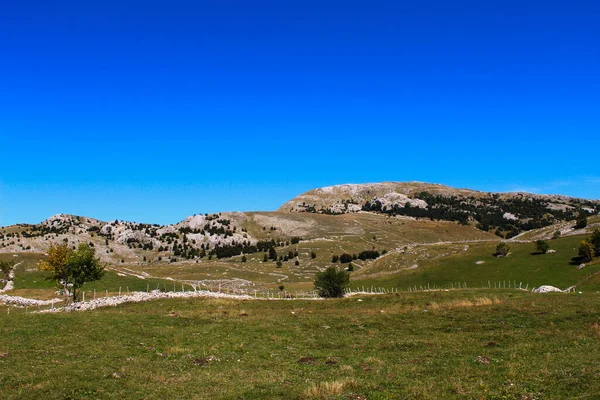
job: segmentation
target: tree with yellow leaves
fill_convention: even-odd
[[[99,259],[95,257],[95,249],[87,244],[83,243],[78,246],[77,250],[72,250],[66,243],[59,245],[52,245],[48,252],[48,257],[40,262],[39,269],[50,273],[45,279],[53,281],[61,288],[65,297],[65,303],[71,295],[72,296],[72,302],[78,302],[78,292],[84,283],[101,279],[104,273],[104,266],[101,265]]]

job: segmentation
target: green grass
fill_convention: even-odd
[[[3,399],[127,398],[266,399],[298,399],[320,392],[321,398],[416,399],[473,399],[594,398],[600,391],[597,351],[600,341],[600,296],[595,294],[538,295],[520,292],[468,290],[462,291],[373,296],[326,301],[245,301],[184,299],[125,305],[88,312],[51,315],[10,313],[0,306],[0,385]]]
[[[429,247],[422,247],[408,254],[394,254],[376,261],[373,266],[353,275],[353,287],[361,285],[370,286],[393,287],[404,289],[410,286],[433,285],[445,287],[452,283],[466,282],[469,287],[480,287],[500,281],[523,282],[523,286],[529,283],[529,288],[545,285],[552,285],[563,289],[581,282],[589,275],[600,271],[600,260],[588,264],[584,269],[578,270],[576,265],[571,265],[571,258],[577,255],[577,247],[584,236],[572,236],[549,241],[550,247],[558,252],[551,254],[534,254],[534,243],[510,243],[511,254],[505,258],[493,257],[496,243],[486,243],[470,244],[467,252],[463,251],[464,245],[444,245]],[[423,257],[417,261],[418,268],[400,270],[414,264],[417,252],[425,252]],[[600,284],[596,285],[589,283],[584,287],[588,290],[600,290]],[[483,265],[477,265],[476,261],[484,261]],[[449,254],[444,257],[439,254]]]

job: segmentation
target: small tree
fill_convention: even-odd
[[[600,257],[600,230],[596,229],[593,233],[589,240],[590,244],[593,246],[594,250],[594,254],[596,257]]]
[[[586,227],[588,223],[587,216],[586,212],[584,210],[580,210],[576,220],[575,229],[581,229]]]
[[[10,278],[10,273],[12,269],[14,266],[14,262],[4,261],[6,260],[0,260],[0,271],[6,276],[6,280],[9,280]]]
[[[246,255],[243,255],[241,259],[241,262],[245,263],[246,261],[247,263],[247,259]]]
[[[83,285],[87,282],[98,280],[104,275],[104,267],[100,265],[100,260],[95,257],[95,249],[86,244],[81,243],[76,250],[72,250],[67,244],[51,246],[48,252],[48,258],[40,262],[39,266],[40,270],[50,272],[46,279],[53,281],[62,289],[66,300],[69,293],[72,297],[73,302],[78,302],[78,292]]]
[[[535,247],[537,252],[543,254],[547,252],[549,248],[549,246],[547,242],[543,240],[537,240],[535,243]]]
[[[278,256],[276,251],[274,247],[270,247],[272,248],[269,248],[269,259],[273,260],[277,260]]]
[[[510,248],[506,243],[502,242],[496,246],[496,251],[494,255],[497,257],[506,257],[508,254],[510,250]]]
[[[311,258],[314,259],[316,258],[316,253],[313,251],[311,251]]]
[[[347,271],[339,270],[333,266],[329,266],[325,271],[317,273],[315,277],[314,286],[321,297],[330,298],[338,298],[343,297],[344,289],[349,285],[350,275]]]
[[[278,286],[278,288],[281,292],[282,291],[285,289],[285,286],[281,284],[281,285]]]
[[[578,249],[578,254],[581,262],[588,262],[592,260],[594,250],[592,245],[589,241],[585,240],[583,240],[580,244],[579,248]]]

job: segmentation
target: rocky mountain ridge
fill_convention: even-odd
[[[302,237],[310,239],[335,234],[353,235],[362,234],[361,221],[341,220],[335,228],[325,228],[324,224],[333,221],[318,219],[316,214],[343,215],[370,215],[460,223],[505,238],[513,237],[529,230],[553,226],[562,223],[561,230],[570,230],[572,223],[565,225],[566,221],[574,220],[578,213],[597,214],[600,210],[600,201],[573,198],[559,195],[541,195],[521,193],[488,193],[465,189],[456,189],[443,185],[414,182],[406,183],[387,182],[375,184],[340,185],[312,190],[288,202],[275,213],[249,213],[237,212],[213,214],[197,214],[171,225],[148,224],[116,220],[109,222],[91,218],[65,214],[54,215],[41,223],[33,225],[17,225],[0,229],[0,252],[46,252],[52,243],[66,242],[73,246],[83,242],[95,246],[100,257],[106,262],[117,263],[127,260],[174,262],[180,260],[193,260],[219,258],[258,252],[268,252],[271,248],[290,244]]]

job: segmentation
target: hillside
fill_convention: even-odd
[[[477,257],[490,257],[494,247],[500,240],[508,238],[515,243],[557,237],[577,236],[570,242],[573,248],[582,237],[600,226],[599,216],[590,216],[587,228],[575,229],[575,213],[582,209],[589,214],[596,214],[600,206],[598,201],[556,196],[544,196],[519,193],[496,194],[421,183],[384,183],[368,185],[345,185],[314,190],[293,200],[276,212],[240,212],[193,215],[175,224],[163,225],[121,221],[104,221],[87,217],[64,214],[55,215],[39,224],[0,227],[0,255],[12,260],[39,260],[53,243],[67,243],[73,247],[83,242],[95,247],[97,256],[112,269],[109,292],[118,292],[120,287],[146,287],[148,282],[134,284],[131,279],[162,279],[186,282],[232,282],[236,285],[273,288],[283,283],[290,288],[309,289],[315,274],[345,256],[344,269],[351,258],[356,280],[375,282],[381,286],[399,285],[408,272],[412,282],[427,282],[428,275],[437,274],[438,269],[428,267],[436,262],[451,266],[454,273],[439,275],[435,283],[454,279],[464,265],[472,265]],[[21,265],[17,271],[16,290],[50,289],[50,285],[41,283],[43,277],[32,261]],[[561,252],[558,263],[567,265],[577,251]],[[344,204],[343,212],[316,211],[316,207],[323,207]],[[502,220],[502,225],[496,226],[477,219],[485,215]],[[310,201],[316,212],[301,207],[290,210],[289,205]],[[578,274],[566,274],[563,287],[578,281]],[[476,280],[486,276],[486,268],[478,268],[485,273],[472,277]],[[104,287],[91,285],[99,290]]]
[[[581,211],[589,215],[596,215],[600,210],[600,201],[575,198],[559,195],[541,195],[518,192],[514,193],[495,193],[483,192],[466,189],[457,189],[442,185],[416,182],[387,182],[371,184],[348,184],[321,188],[310,191],[295,198],[283,205],[278,211],[300,212],[326,214],[343,214],[364,211],[395,215],[451,221],[477,226],[481,230],[493,232],[502,237],[509,238],[522,232],[555,224],[559,222],[574,220]]]

